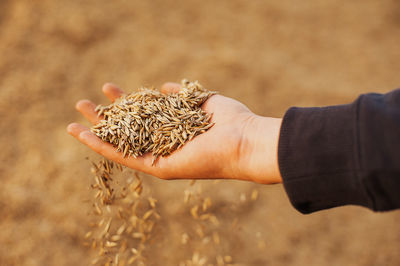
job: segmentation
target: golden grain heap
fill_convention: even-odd
[[[131,94],[125,95],[112,104],[105,106],[99,105],[96,109],[99,116],[105,116],[99,123],[91,128],[91,131],[103,140],[112,144],[118,149],[116,150],[123,152],[124,157],[131,156],[136,157],[148,152],[153,153],[153,164],[159,156],[166,156],[170,154],[175,150],[180,148],[188,141],[212,127],[213,123],[210,122],[211,116],[201,109],[201,105],[212,95],[216,93],[205,89],[197,82],[190,82],[187,80],[182,80],[182,88],[178,93],[164,94],[153,88],[142,88],[138,91]]]

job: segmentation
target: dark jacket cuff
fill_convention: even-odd
[[[317,108],[291,108],[286,112],[281,127],[278,152],[279,165],[285,189],[291,202],[296,209],[303,213],[309,213],[320,210],[350,204],[365,206],[371,206],[371,202],[357,174],[357,117],[358,101],[352,104]]]

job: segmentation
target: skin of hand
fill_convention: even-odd
[[[202,105],[202,109],[213,114],[211,121],[216,124],[206,132],[193,139],[167,157],[160,157],[152,167],[152,155],[149,153],[137,158],[129,157],[125,158],[111,144],[104,142],[94,134],[85,126],[75,123],[70,124],[67,128],[67,132],[96,152],[111,160],[136,170],[144,172],[163,179],[213,179],[217,178],[245,180],[266,184],[281,183],[282,179],[279,171],[277,155],[280,128],[282,119],[276,118],[262,117],[254,114],[243,104],[233,99],[219,95],[213,95]],[[76,109],[94,125],[101,119],[94,110],[97,105],[87,100],[81,100],[76,105]],[[104,94],[112,101],[123,95],[123,91],[114,85],[107,82],[103,87]],[[177,93],[180,89],[180,85],[175,83],[165,83],[160,90],[164,93]]]

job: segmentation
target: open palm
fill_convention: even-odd
[[[70,124],[67,129],[69,133],[96,152],[111,160],[131,168],[165,179],[190,178],[237,178],[240,174],[240,162],[242,146],[245,141],[243,138],[246,126],[254,115],[246,106],[235,100],[219,95],[214,95],[205,102],[202,107],[207,113],[213,113],[212,120],[215,124],[211,129],[188,142],[181,148],[175,151],[170,155],[166,157],[160,157],[152,167],[152,155],[149,153],[137,158],[130,157],[124,158],[121,152],[117,152],[115,147],[108,143],[104,142],[90,131],[88,127],[75,123]],[[91,123],[96,124],[102,118],[97,116],[95,109],[96,105],[88,100],[82,100],[77,103],[76,107]],[[103,86],[103,91],[108,98],[112,101],[121,96],[124,92],[112,84],[107,84]],[[162,86],[161,92],[166,93],[177,93],[180,89],[180,85],[175,83],[167,83]]]

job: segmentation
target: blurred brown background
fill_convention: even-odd
[[[84,157],[95,155],[67,134],[64,127],[71,121],[85,122],[73,108],[77,99],[88,98],[99,103],[107,103],[100,90],[103,83],[111,81],[128,90],[144,85],[160,86],[164,81],[178,81],[184,77],[198,80],[206,87],[244,102],[257,114],[281,117],[288,107],[337,104],[351,102],[359,93],[388,91],[400,85],[400,3],[394,0],[335,1],[331,0],[296,1],[244,1],[240,0],[212,1],[134,1],[78,0],[62,1],[0,0],[0,179],[0,265],[89,265],[89,251],[81,244],[88,222],[87,209],[83,203],[88,194],[90,164]],[[236,214],[243,229],[232,237],[228,250],[237,262],[247,265],[400,265],[400,212],[374,213],[361,207],[344,207],[303,216],[291,206],[281,185],[267,186],[237,182],[223,182],[217,187],[238,200],[240,193],[247,193],[256,187],[260,192],[260,198],[252,209]],[[183,182],[152,180],[153,187],[162,202],[181,196]],[[180,257],[178,247],[170,253],[162,252],[162,245],[154,251],[154,265],[174,265],[174,254]]]

